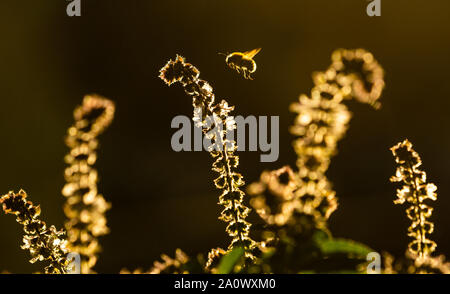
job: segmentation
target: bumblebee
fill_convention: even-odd
[[[232,69],[236,70],[239,74],[242,73],[245,79],[252,79],[251,74],[255,72],[257,67],[256,63],[253,59],[254,56],[260,52],[261,48],[257,48],[249,51],[243,52],[234,52],[230,54],[226,55],[226,59],[225,60],[228,66]]]

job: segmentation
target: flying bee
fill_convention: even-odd
[[[257,67],[256,63],[253,59],[254,56],[260,52],[261,48],[257,48],[249,51],[243,52],[234,52],[230,54],[226,55],[226,59],[225,60],[227,64],[230,68],[235,70],[239,73],[242,73],[244,78],[252,80],[251,73],[255,72]]]

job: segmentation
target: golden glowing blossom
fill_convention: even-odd
[[[110,205],[98,191],[97,184],[98,179],[97,170],[93,167],[97,159],[98,137],[110,124],[113,120],[115,108],[113,102],[105,98],[95,95],[84,96],[83,104],[74,110],[74,125],[69,128],[66,143],[70,150],[64,159],[68,166],[65,170],[65,177],[66,183],[62,190],[62,194],[67,198],[63,209],[67,219],[65,226],[68,236],[68,249],[81,255],[81,273],[92,273],[97,260],[97,255],[101,248],[98,242],[98,237],[107,234],[109,230],[106,224],[105,212],[110,209]]]
[[[408,236],[412,237],[414,240],[410,242],[408,248],[411,254],[416,255],[421,258],[429,256],[436,248],[436,243],[428,239],[427,235],[431,234],[434,230],[434,224],[427,219],[432,215],[433,208],[429,206],[424,202],[428,200],[436,201],[437,195],[435,192],[437,188],[434,184],[426,182],[426,172],[419,170],[422,162],[417,152],[412,149],[412,145],[407,139],[391,148],[393,154],[398,165],[395,176],[391,177],[391,182],[399,182],[403,183],[402,189],[397,189],[397,199],[393,202],[396,204],[408,203],[410,205],[406,211],[408,217],[412,222],[408,230]]]
[[[31,256],[30,263],[34,263],[37,261],[44,261],[49,264],[45,267],[45,274],[64,274],[68,272],[69,261],[65,258],[67,253],[66,246],[67,242],[64,237],[65,233],[63,230],[57,231],[54,226],[47,227],[46,222],[39,220],[41,210],[39,205],[34,205],[31,201],[27,201],[27,193],[21,189],[18,193],[10,192],[0,198],[0,203],[3,209],[6,214],[14,214],[18,223],[23,225],[25,234],[23,238],[23,244],[21,248],[29,251]]]
[[[440,255],[435,257],[427,256],[418,256],[409,251],[406,253],[407,257],[414,261],[413,265],[409,269],[411,273],[418,274],[450,274],[450,263],[445,261],[445,255]]]
[[[160,78],[169,85],[178,82],[182,85],[187,95],[191,96],[194,109],[193,119],[197,127],[202,127],[204,134],[212,141],[213,145],[222,147],[218,150],[210,150],[210,155],[215,159],[211,169],[219,174],[214,181],[215,187],[222,191],[219,202],[224,208],[221,214],[220,219],[228,223],[226,231],[232,239],[231,243],[228,248],[228,251],[237,246],[244,248],[246,257],[250,260],[254,258],[252,251],[255,247],[255,242],[249,237],[250,225],[245,219],[249,213],[250,209],[244,205],[243,200],[245,194],[240,188],[244,183],[243,176],[235,171],[239,163],[239,159],[235,152],[237,148],[235,141],[226,140],[226,136],[227,132],[235,128],[235,122],[229,114],[235,108],[223,100],[216,102],[212,87],[206,81],[199,79],[200,72],[192,65],[186,62],[184,58],[178,55],[174,60],[170,60],[160,71]],[[222,122],[226,122],[224,128],[217,132],[212,132],[217,124]],[[206,120],[212,117],[213,122]]]
[[[363,49],[338,49],[332,53],[332,65],[324,72],[315,73],[313,77],[315,84],[332,83],[336,84],[340,87],[345,98],[350,99],[352,97],[361,102],[370,104],[377,109],[380,105],[378,101],[385,86],[384,79],[384,72],[382,68],[374,58],[372,54]]]

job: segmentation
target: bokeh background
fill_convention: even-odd
[[[178,86],[168,88],[158,77],[158,70],[178,52],[201,70],[201,76],[212,84],[218,98],[225,98],[236,107],[236,115],[280,115],[280,157],[276,163],[259,163],[259,152],[241,152],[241,171],[249,183],[255,181],[263,170],[295,164],[295,155],[291,147],[292,136],[287,131],[294,117],[287,108],[302,93],[309,93],[312,85],[311,72],[328,68],[331,52],[337,48],[365,48],[374,54],[386,71],[386,88],[381,100],[383,107],[378,112],[365,105],[349,103],[354,115],[346,136],[339,144],[339,154],[333,159],[328,175],[339,197],[340,207],[331,217],[330,226],[334,235],[364,242],[379,251],[386,250],[398,256],[403,255],[408,242],[406,230],[409,223],[402,207],[393,205],[396,186],[388,181],[396,166],[388,148],[407,137],[421,155],[430,181],[438,185],[439,196],[433,216],[437,231],[431,236],[438,244],[437,252],[450,255],[450,153],[449,83],[450,74],[450,2],[445,0],[382,0],[382,17],[369,18],[365,12],[368,2],[364,0],[238,1],[206,1],[82,0],[82,16],[69,18],[65,13],[67,1],[3,0],[0,5],[0,193],[24,188],[35,203],[41,203],[43,220],[62,228],[64,220],[62,209],[63,157],[67,151],[63,141],[67,127],[71,125],[73,109],[86,93],[97,93],[113,99],[117,105],[116,121],[102,137],[97,167],[101,176],[99,189],[114,206],[107,214],[111,233],[101,239],[103,250],[96,271],[115,274],[122,268],[149,267],[161,253],[172,254],[178,246],[190,254],[206,252],[212,247],[227,246],[229,240],[224,231],[225,224],[217,219],[221,208],[217,205],[218,193],[212,184],[211,157],[205,152],[172,152],[169,141],[174,131],[169,127],[173,117],[180,114],[192,115],[191,101]],[[41,266],[28,264],[28,253],[20,249],[22,230],[13,217],[1,215],[0,220],[0,269],[19,273],[39,270]],[[227,67],[219,52],[245,51],[258,47],[263,47],[256,59],[258,66],[254,81],[245,80]]]

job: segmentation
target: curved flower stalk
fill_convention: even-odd
[[[250,259],[254,258],[252,251],[255,247],[255,242],[249,237],[250,225],[245,219],[250,211],[243,203],[244,193],[240,188],[244,184],[243,176],[235,171],[238,165],[239,159],[235,152],[237,147],[235,142],[227,139],[226,134],[235,128],[235,121],[229,114],[235,108],[223,100],[216,102],[212,87],[206,81],[199,79],[200,72],[197,68],[186,62],[184,58],[178,55],[174,60],[170,60],[160,71],[160,78],[169,86],[177,82],[182,85],[187,95],[192,98],[194,110],[193,119],[197,127],[202,127],[203,132],[207,138],[211,140],[212,144],[209,152],[214,159],[212,170],[220,174],[214,181],[215,186],[222,191],[219,202],[224,208],[221,214],[220,219],[228,223],[226,230],[232,241],[228,248],[228,251],[235,247],[239,246],[244,248],[246,257]],[[208,263],[211,264],[212,260]]]
[[[304,203],[304,207],[309,209],[302,210],[305,214],[314,216],[314,222],[318,228],[325,229],[327,220],[332,213],[337,207],[337,200],[329,182],[325,174],[329,166],[332,156],[337,153],[337,143],[344,135],[348,127],[351,115],[346,106],[340,103],[344,96],[341,91],[337,86],[330,84],[323,84],[315,86],[311,93],[311,98],[305,95],[300,96],[299,102],[292,104],[290,110],[298,114],[294,125],[291,129],[291,133],[298,136],[293,145],[298,158],[296,164],[298,169],[296,180],[299,188],[295,196],[300,203]],[[317,213],[316,211],[325,208],[326,214]],[[332,205],[326,205],[327,202]]]
[[[277,197],[277,192],[270,188],[268,173],[262,175],[259,187],[268,186],[271,193],[280,200],[289,202],[283,206],[292,207],[295,202],[295,215],[302,214],[310,217],[315,227],[326,231],[328,217],[337,209],[337,199],[325,174],[328,169],[331,159],[337,152],[337,144],[344,136],[348,127],[352,114],[343,103],[345,99],[354,98],[359,101],[377,107],[381,106],[378,101],[384,87],[384,77],[383,70],[374,58],[372,54],[362,49],[349,50],[345,49],[338,49],[332,55],[332,63],[326,71],[313,74],[313,80],[315,84],[309,96],[301,94],[298,101],[290,106],[290,110],[298,114],[290,131],[298,138],[292,143],[297,156],[297,171],[290,178],[295,189],[291,189],[289,199]],[[282,209],[276,217],[284,223],[295,225],[301,225],[292,219],[292,208],[288,209]],[[267,213],[267,209],[262,203],[262,194],[256,190],[249,189],[249,194],[256,195],[259,200],[253,202],[255,209]],[[280,170],[271,174],[272,181],[276,180]]]
[[[65,226],[68,236],[68,249],[81,255],[81,273],[91,273],[97,261],[97,254],[101,250],[97,238],[109,232],[106,222],[105,213],[111,206],[97,190],[97,170],[93,167],[97,158],[96,150],[98,146],[97,136],[101,134],[112,122],[114,115],[115,107],[113,102],[105,98],[95,95],[89,95],[84,97],[82,105],[76,108],[74,112],[75,124],[69,128],[66,143],[70,150],[64,159],[68,166],[65,170],[65,177],[66,183],[62,190],[62,194],[67,198],[64,209],[67,219]]]
[[[335,194],[325,174],[332,158],[337,152],[337,142],[344,137],[351,118],[351,114],[343,103],[344,99],[354,98],[363,103],[367,103],[377,108],[381,105],[378,101],[384,88],[384,75],[383,70],[374,58],[372,54],[362,49],[349,50],[345,49],[339,49],[332,53],[332,65],[324,72],[314,73],[313,78],[315,85],[311,91],[311,96],[301,95],[298,102],[291,105],[291,111],[298,113],[293,126],[290,130],[293,135],[298,136],[293,145],[298,157],[297,163],[299,183],[299,187],[306,186],[310,189],[299,189],[296,196],[299,200],[313,203],[311,212],[323,207],[323,200],[333,198]],[[327,219],[337,207],[337,199],[332,199],[325,215],[316,214],[314,218],[318,228],[325,228]],[[305,214],[310,214],[307,209]]]
[[[399,182],[403,183],[402,189],[397,189],[397,199],[393,202],[396,204],[402,204],[406,203],[410,205],[406,212],[407,216],[412,222],[408,230],[408,236],[412,237],[414,240],[409,243],[408,250],[411,254],[420,258],[426,258],[434,251],[437,245],[434,241],[428,239],[428,235],[434,231],[434,224],[428,220],[432,214],[433,208],[427,205],[425,201],[430,200],[434,201],[438,198],[436,192],[437,187],[433,184],[426,181],[426,173],[418,168],[423,164],[417,152],[413,150],[411,143],[407,139],[391,148],[393,154],[398,165],[395,176],[391,177],[391,182]]]
[[[63,230],[58,231],[54,226],[47,227],[46,223],[39,219],[41,210],[39,205],[34,205],[31,201],[27,201],[27,193],[21,189],[18,193],[10,192],[0,198],[0,203],[5,214],[13,214],[17,216],[16,221],[24,226],[25,234],[23,238],[23,244],[21,248],[30,252],[31,256],[30,263],[34,263],[37,261],[44,261],[49,263],[45,268],[45,274],[63,274],[68,272],[69,263],[65,256],[67,252],[66,247],[67,242],[64,237],[65,233]]]

